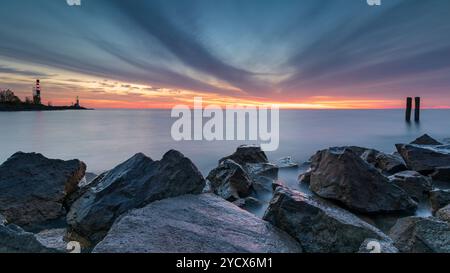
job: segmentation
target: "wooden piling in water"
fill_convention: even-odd
[[[407,122],[411,121],[412,105],[412,98],[410,97],[408,97],[406,103],[406,115],[405,117]]]
[[[419,97],[415,97],[415,120],[416,122],[420,121],[420,112],[421,102],[421,98]]]

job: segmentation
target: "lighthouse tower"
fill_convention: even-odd
[[[35,86],[33,90],[33,100],[34,104],[41,104],[41,97],[40,80],[38,79],[37,78]]]

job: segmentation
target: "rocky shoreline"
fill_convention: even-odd
[[[397,153],[388,154],[372,149],[352,146],[327,148],[318,152],[306,163],[310,168],[299,176],[298,183],[309,188],[312,194],[306,194],[289,187],[278,178],[280,169],[297,168],[298,164],[289,157],[271,163],[259,146],[240,146],[234,153],[219,160],[217,167],[204,178],[192,161],[179,152],[171,150],[159,160],[154,160],[143,154],[137,154],[110,170],[91,179],[92,174],[86,174],[86,164],[79,160],[68,161],[49,159],[39,154],[17,152],[0,166],[0,252],[39,253],[67,252],[67,244],[79,243],[83,252],[108,253],[163,253],[167,252],[188,253],[344,253],[371,252],[374,243],[382,253],[450,253],[450,190],[442,189],[436,185],[450,185],[450,148],[425,134],[413,142],[395,145]],[[262,218],[248,212],[253,208],[263,207],[261,196],[272,196]],[[417,211],[421,204],[429,205],[431,217],[418,216]]]

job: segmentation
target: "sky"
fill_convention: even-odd
[[[381,6],[369,6],[365,0],[97,0],[81,0],[81,6],[69,6],[65,0],[1,0],[0,13],[0,89],[10,88],[22,98],[30,95],[35,78],[41,80],[43,101],[58,105],[70,104],[78,95],[83,106],[99,108],[169,108],[179,104],[191,104],[194,97],[201,96],[205,104],[269,105],[278,104],[283,108],[320,109],[337,108],[402,108],[406,96],[422,96],[426,108],[450,108],[450,0],[381,0]]]

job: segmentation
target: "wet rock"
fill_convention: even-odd
[[[409,194],[413,198],[417,201],[423,200],[428,194],[432,189],[432,182],[430,178],[424,176],[417,172],[413,171],[404,171],[391,176],[390,175],[389,179],[393,184],[401,188]]]
[[[298,168],[298,163],[293,160],[292,157],[288,156],[289,157],[284,157],[277,160],[276,160],[274,164],[279,168]]]
[[[450,190],[434,190],[430,192],[430,200],[433,213],[437,212],[440,209],[450,204]]]
[[[312,171],[310,185],[310,189],[320,197],[336,201],[350,209],[362,213],[384,213],[413,212],[417,207],[417,203],[413,201],[405,191],[394,185],[376,169],[365,161],[351,150],[346,148],[331,148],[317,153],[315,159],[312,163]]]
[[[441,167],[435,168],[434,172],[429,176],[435,181],[437,181],[450,182],[450,166],[444,166],[446,167]]]
[[[436,168],[450,166],[450,154],[444,150],[431,147],[422,146],[405,144],[397,144],[396,146],[398,151],[406,163],[408,168],[426,175],[430,174],[434,172]]]
[[[272,182],[272,190],[274,191],[279,187],[286,187],[285,183],[283,181],[279,180],[276,180]]]
[[[399,252],[397,248],[394,245],[392,241],[381,241],[374,239],[366,239],[361,245],[359,250],[358,253],[397,253]]]
[[[448,205],[446,206],[438,211],[437,210],[436,217],[443,221],[450,223],[450,205]]]
[[[424,135],[418,138],[409,144],[424,145],[442,145],[442,143],[441,143],[428,135],[429,134],[424,134]]]
[[[278,172],[279,170],[277,166],[273,164],[269,163],[248,163],[243,165],[243,167],[250,177],[254,179],[258,179],[259,176],[264,176],[273,179],[277,179],[278,177]]]
[[[363,221],[351,213],[328,202],[287,188],[279,187],[276,191],[272,200],[263,218],[279,228],[285,231],[297,240],[300,244],[305,252],[315,253],[319,252],[340,253],[347,253],[358,252],[362,243],[368,238],[373,238],[382,241],[390,242],[389,238],[376,228]]]
[[[297,242],[285,233],[266,222],[215,195],[207,194],[200,195],[187,195],[155,202],[141,209],[133,210],[117,220],[104,240],[95,247],[94,252],[145,253],[248,253],[301,252],[301,248]]]
[[[26,232],[18,226],[14,225],[6,225],[0,224],[0,253],[53,253],[58,252],[54,249],[48,248],[43,245],[35,238],[34,234]]]
[[[64,203],[67,197],[78,189],[78,184],[85,175],[86,165],[82,162],[78,160],[62,161],[64,160],[49,159],[40,154],[34,153],[26,153],[18,152],[12,156],[4,163],[0,167],[0,211],[10,223],[31,227],[35,225],[39,225],[63,218],[66,214]]]
[[[389,234],[393,240],[395,245],[401,252],[408,253],[450,253],[450,225],[447,223],[434,218],[413,217],[401,218],[391,230]]]
[[[394,155],[390,155],[376,150],[371,149],[364,152],[361,156],[361,158],[382,172],[388,174],[394,174],[403,171],[408,170],[402,158]]]
[[[249,196],[251,192],[252,188],[252,181],[247,173],[240,165],[233,161],[228,159],[229,160],[222,161],[218,167],[210,172],[207,178],[210,182],[211,190],[216,194],[227,200],[232,201],[245,197]]]
[[[155,161],[141,153],[136,155],[108,172],[99,182],[96,187],[92,187],[77,200],[73,204],[67,218],[70,229],[69,233],[78,235],[94,243],[102,239],[116,219],[122,214],[131,209],[142,207],[154,201],[186,194],[200,194],[205,186],[205,181],[201,174],[192,162],[179,152],[173,150],[166,153],[160,161]]]
[[[238,147],[236,151],[232,155],[222,158],[219,162],[219,164],[224,161],[228,159],[230,159],[239,164],[239,165],[243,165],[249,163],[269,163],[266,154],[261,150],[260,146],[254,145],[243,145]]]

